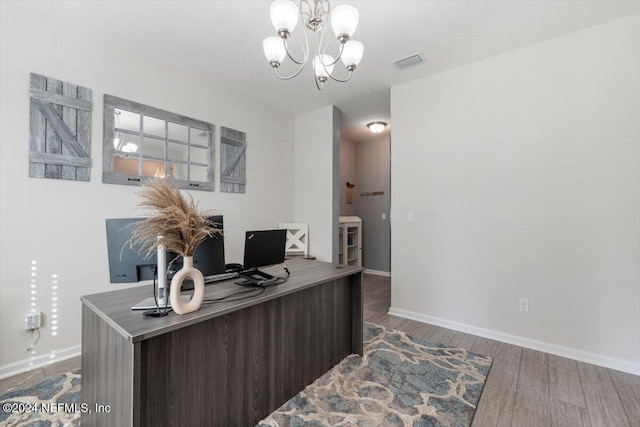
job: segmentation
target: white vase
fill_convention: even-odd
[[[201,272],[197,269],[193,267],[193,256],[183,257],[183,267],[172,277],[170,292],[170,301],[173,311],[180,315],[196,311],[200,308],[204,298],[204,278]],[[194,283],[194,292],[191,300],[185,303],[180,297],[180,292],[183,281],[187,278],[191,278]]]

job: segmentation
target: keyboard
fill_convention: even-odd
[[[207,276],[204,277],[204,282],[207,284],[220,281],[232,279],[238,277],[238,273],[236,272],[230,272],[226,273],[223,273],[215,275]]]

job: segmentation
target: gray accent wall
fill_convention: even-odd
[[[344,138],[340,139],[340,181],[339,185],[340,199],[340,215],[347,216],[359,216],[362,220],[363,244],[363,267],[370,270],[390,272],[391,264],[390,192],[391,188],[390,173],[390,136],[384,136],[367,141],[355,142]],[[355,183],[353,204],[346,204],[346,182]],[[383,196],[359,196],[364,192],[376,192],[385,191]],[[381,219],[384,212],[386,216],[386,220]]]
[[[339,188],[339,214],[342,216],[356,216],[357,212],[356,208],[357,204],[357,197],[354,197],[353,203],[349,204],[346,201],[346,182],[352,183],[352,184],[356,182],[356,159],[355,155],[356,151],[357,143],[345,138],[340,138],[340,150],[339,167],[340,171]],[[355,196],[358,189],[357,187],[353,189]]]
[[[363,267],[367,269],[387,272],[391,271],[391,231],[389,214],[390,210],[391,191],[390,158],[390,136],[387,135],[373,140],[357,142],[355,152],[356,186],[353,200],[357,202],[357,214],[362,220],[363,244]],[[384,190],[384,196],[360,196],[360,192],[375,192]],[[386,216],[386,220],[381,219],[384,212]]]

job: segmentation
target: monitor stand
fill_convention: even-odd
[[[168,300],[169,296],[169,290],[166,273],[167,269],[166,260],[166,251],[164,245],[159,244],[157,248],[157,277],[156,288],[154,292],[155,297],[150,297],[131,307],[132,310],[154,310],[158,309],[162,310],[166,307],[168,310],[171,306]],[[188,295],[180,296],[184,301],[188,302],[192,298]],[[158,236],[158,242],[162,240],[162,236]]]
[[[239,285],[253,287],[265,287],[273,285],[277,283],[278,278],[271,275],[263,272],[257,269],[244,271],[239,273],[239,277],[244,280],[235,281],[234,283]]]

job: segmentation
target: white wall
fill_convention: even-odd
[[[294,221],[299,222],[307,222],[309,226],[309,254],[322,261],[337,262],[338,217],[339,201],[338,189],[339,175],[339,110],[332,105],[295,117],[295,194]]]
[[[418,318],[622,369],[640,374],[640,17],[634,15],[392,88],[391,105],[394,128],[392,150],[392,312]],[[518,297],[529,297],[530,313],[518,312]],[[416,223],[407,223],[407,212],[415,212]]]
[[[53,25],[13,4],[3,2],[0,28],[0,202],[0,375],[33,356],[25,351],[31,341],[23,329],[24,315],[30,311],[30,269],[32,260],[37,261],[36,296],[37,309],[45,312],[45,321],[35,360],[54,351],[62,355],[79,350],[81,321],[81,295],[119,289],[124,285],[109,284],[104,219],[111,217],[126,217],[142,215],[135,207],[139,200],[135,194],[137,187],[101,184],[103,95],[107,93],[213,123],[247,132],[247,191],[245,195],[191,191],[203,209],[214,209],[224,215],[227,262],[242,261],[245,229],[275,228],[277,222],[293,217],[294,174],[291,168],[273,166],[291,164],[293,160],[294,124],[292,116],[226,92],[222,87],[224,82],[206,81],[160,64],[140,59],[139,53],[113,49],[110,40],[92,40],[90,34],[74,34],[72,30]],[[74,182],[28,178],[29,126],[29,75],[30,71],[91,88],[93,92],[91,182]],[[59,334],[51,336],[52,274],[58,274]]]

